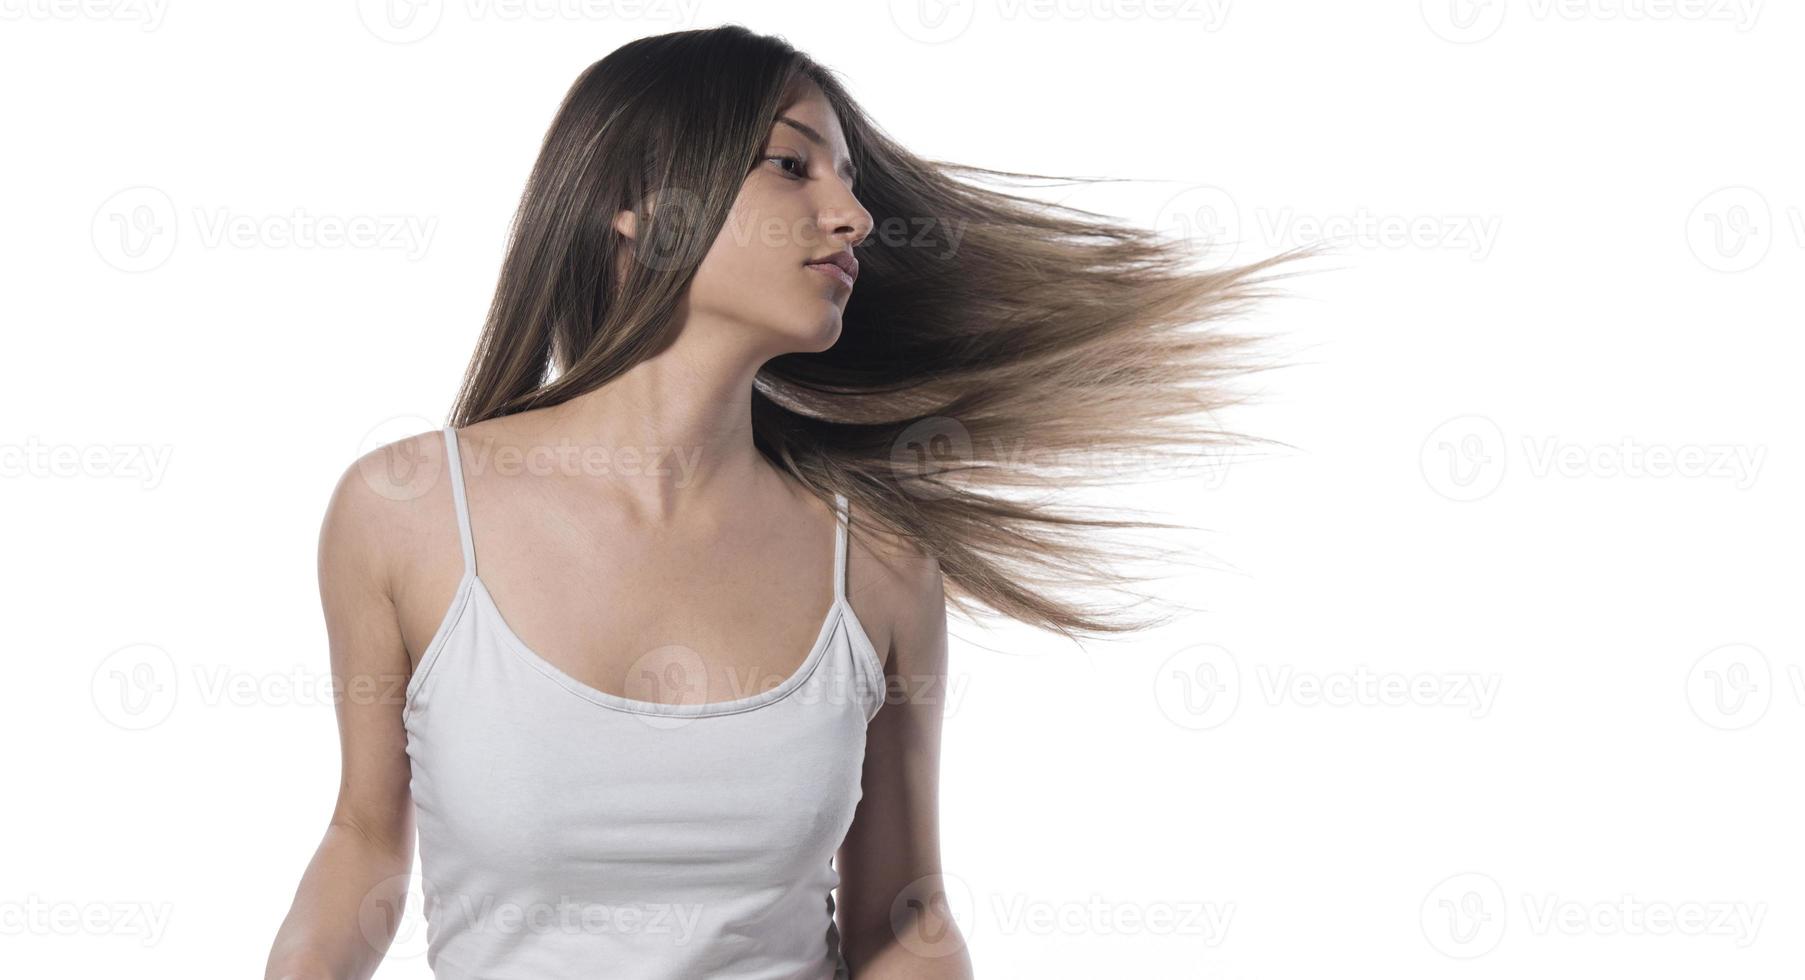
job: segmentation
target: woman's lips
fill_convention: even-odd
[[[808,263],[807,268],[812,269],[843,284],[848,288],[853,287],[853,280],[846,272],[837,265],[831,262]]]

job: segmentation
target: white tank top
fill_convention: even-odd
[[[406,687],[403,714],[417,827],[429,966],[436,980],[559,980],[563,978],[834,978],[848,975],[832,913],[839,876],[832,864],[859,802],[867,726],[884,700],[882,661],[846,598],[847,500],[837,493],[834,598],[813,646],[797,671],[775,687],[728,701],[705,702],[707,683],[688,704],[633,699],[591,688],[528,648],[512,630],[479,576],[455,428],[445,427],[444,437],[465,569],[453,601]]]

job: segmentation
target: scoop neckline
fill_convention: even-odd
[[[512,627],[479,574],[471,573],[469,583],[492,615],[496,633],[514,653],[529,665],[576,696],[600,706],[633,713],[679,717],[715,716],[752,710],[778,701],[792,693],[804,683],[817,667],[845,610],[845,596],[836,594],[808,652],[796,670],[775,687],[738,698],[722,701],[691,703],[665,703],[636,699],[604,691],[576,678],[528,645]]]

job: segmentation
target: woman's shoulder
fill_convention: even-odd
[[[408,562],[409,552],[425,546],[437,525],[452,521],[452,497],[449,483],[450,465],[442,428],[418,432],[377,445],[348,461],[341,471],[324,511],[320,537],[320,571],[359,575],[389,585]]]
[[[918,640],[944,630],[945,597],[942,573],[938,559],[923,549],[915,538],[862,516],[856,502],[849,505],[849,523],[853,533],[849,535],[847,594],[862,623],[881,625],[883,635],[870,637],[888,666],[894,666],[894,651],[918,646]]]

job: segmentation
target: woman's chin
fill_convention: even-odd
[[[832,347],[841,334],[843,312],[839,305],[830,301],[827,310],[813,322],[812,329],[805,331],[806,336],[798,336],[795,340],[809,352],[818,352]]]
[[[823,351],[832,347],[838,340],[842,331],[842,322],[838,309],[823,323],[817,333],[818,346],[813,351]]]
[[[761,334],[760,347],[784,353],[817,353],[831,348],[838,340],[842,331],[842,311],[837,305],[829,303],[826,308],[818,308],[810,315],[799,315],[778,323],[769,322],[744,324]]]

